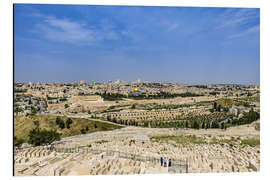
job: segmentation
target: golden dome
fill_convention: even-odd
[[[133,90],[134,92],[138,92],[139,90],[139,88],[134,88]]]

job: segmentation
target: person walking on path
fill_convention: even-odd
[[[171,159],[169,159],[168,166],[169,167],[171,167]]]
[[[168,159],[164,158],[164,167],[167,167],[167,160]]]
[[[161,166],[163,166],[163,157],[161,157],[160,160]]]

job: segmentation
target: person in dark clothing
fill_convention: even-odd
[[[168,166],[169,167],[171,167],[171,159],[169,159]]]
[[[163,166],[163,158],[162,157],[160,158],[161,166]]]

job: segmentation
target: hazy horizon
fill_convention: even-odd
[[[159,81],[142,81],[138,83],[169,83],[170,83],[186,85],[260,85],[260,83],[251,83],[247,84],[231,83],[204,83],[206,84],[198,83],[183,83],[179,82],[163,81],[165,82]],[[49,84],[56,83],[67,84],[72,83],[80,83],[80,79],[79,81],[60,81],[42,82],[31,82],[33,81],[25,82],[13,82],[16,84],[30,84],[28,83],[36,84],[40,83],[41,84]],[[98,83],[96,84],[105,83],[116,83],[117,79],[116,81],[109,80],[111,81],[84,81],[83,79],[84,83]],[[124,81],[120,80],[120,83],[137,83],[136,81]]]
[[[15,4],[14,11],[14,76],[15,82],[79,82],[80,80],[101,82],[106,81],[134,81],[139,78],[143,81],[156,82],[175,82],[185,84],[260,84],[260,42],[259,38],[260,32],[260,10],[256,8],[217,8],[195,7],[155,7],[121,6],[71,5],[49,5]]]

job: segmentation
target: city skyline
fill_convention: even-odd
[[[245,83],[247,84],[241,83],[243,84],[239,83],[184,83],[172,81],[145,81],[137,82],[137,80],[131,81],[123,81],[119,79],[118,79],[114,81],[113,80],[103,81],[85,81],[83,80],[83,83],[81,83],[82,80],[74,81],[60,81],[42,82],[38,81],[34,82],[30,81],[26,82],[27,81],[15,82],[13,83],[18,84],[52,84],[57,83],[64,84],[88,84],[93,83],[100,84],[113,83],[117,84],[118,83],[135,83],[139,84],[146,83],[164,83],[164,84],[168,83],[182,85],[220,85],[231,85],[250,86],[260,86],[260,83]]]
[[[260,79],[259,30],[259,9],[253,8],[222,8],[158,7],[112,6],[59,5],[32,5],[16,4],[14,10],[14,68],[15,82],[77,82],[82,79],[86,81],[114,81],[118,79],[125,81],[133,81],[139,78],[145,81],[167,81],[188,84],[218,84],[222,83],[237,84],[259,84]]]

